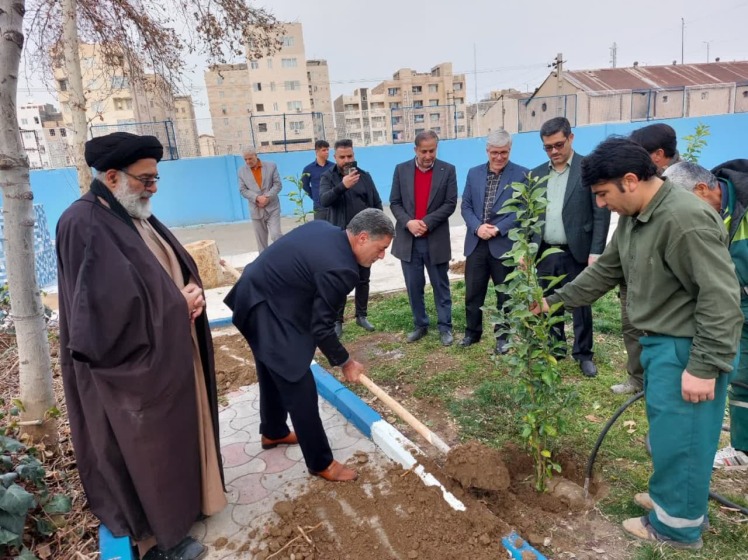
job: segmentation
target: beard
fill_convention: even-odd
[[[137,192],[133,191],[129,186],[126,175],[119,175],[115,189],[112,192],[117,201],[122,205],[130,216],[134,218],[143,220],[147,219],[152,215],[152,211],[150,198],[153,194],[144,190]]]

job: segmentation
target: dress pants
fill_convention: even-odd
[[[280,207],[272,212],[266,212],[262,218],[252,219],[252,223],[256,240],[258,252],[261,252],[268,247],[268,236],[273,243],[282,236],[281,227]]]
[[[271,366],[255,358],[256,369],[260,392],[260,433],[271,439],[281,439],[290,433],[286,423],[289,415],[293,424],[306,465],[312,471],[319,472],[327,468],[333,460],[333,455],[319,414],[317,389],[313,375],[310,369],[296,382],[290,382],[273,370]]]
[[[450,286],[448,276],[448,262],[433,265],[429,252],[429,243],[427,238],[414,238],[410,262],[401,261],[405,281],[415,327],[420,328],[429,326],[429,318],[426,311],[424,297],[425,279],[424,268],[426,269],[432,287],[437,315],[438,328],[440,332],[452,331]]]
[[[646,410],[649,427],[653,473],[649,482],[649,493],[655,507],[649,514],[649,520],[656,531],[666,537],[684,543],[692,543],[700,539],[703,522],[707,514],[710,482],[714,457],[717,450],[726,401],[728,374],[720,374],[716,381],[714,400],[694,403],[683,400],[681,392],[681,376],[688,363],[692,339],[659,335],[641,337],[642,351],[641,360],[644,367]]]
[[[565,275],[564,279],[545,293],[551,295],[559,288],[572,281],[586,268],[587,264],[580,264],[574,258],[566,245],[549,245],[544,242],[540,246],[538,253],[540,256],[547,248],[554,247],[562,250],[549,255],[538,264],[537,268],[540,276],[560,276]],[[593,356],[593,323],[591,306],[576,307],[572,312],[574,337],[572,356],[578,361],[591,360]],[[566,344],[564,323],[559,321],[552,329],[554,340]],[[542,287],[547,288],[549,281],[541,280]],[[564,313],[561,309],[555,314]]]
[[[355,288],[355,311],[356,317],[367,317],[368,305],[370,285],[371,267],[364,267],[359,265],[359,281]],[[338,321],[342,323],[344,320],[345,302],[338,312]]]
[[[465,276],[466,293],[465,297],[466,315],[466,327],[465,336],[477,340],[481,338],[483,330],[483,313],[481,308],[484,304],[488,288],[489,279],[493,280],[494,286],[499,286],[504,284],[506,276],[510,270],[502,261],[492,256],[489,248],[488,241],[480,240],[474,251],[466,258]],[[496,291],[497,310],[502,309],[508,299],[506,294]],[[497,324],[493,327],[495,332],[501,329],[502,325]]]
[[[328,208],[323,207],[319,207],[314,210],[314,215],[313,219],[316,220],[323,220],[327,221],[328,219],[328,215],[329,211]]]
[[[643,387],[644,383],[643,379],[644,375],[644,370],[641,364],[641,357],[642,349],[639,339],[645,334],[633,326],[630,322],[627,310],[627,287],[624,281],[620,285],[620,295],[622,332],[627,355],[627,370],[630,382],[636,386],[640,391]]]

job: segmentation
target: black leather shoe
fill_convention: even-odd
[[[143,556],[142,560],[198,560],[204,556],[207,551],[206,547],[192,537],[186,537],[176,546],[166,551],[160,550],[155,545]]]
[[[586,377],[596,377],[598,372],[596,366],[592,360],[580,360],[579,365],[581,370]]]
[[[508,353],[509,351],[508,343],[505,339],[501,338],[497,338],[495,348],[495,355],[503,355]]]
[[[334,331],[337,337],[340,338],[342,337],[342,330],[343,332],[342,322],[336,321],[334,325]]]
[[[445,346],[450,346],[452,345],[454,340],[453,333],[450,331],[442,331],[440,334],[440,340],[442,345]]]
[[[363,328],[367,331],[372,333],[375,329],[375,328],[368,320],[366,316],[357,316],[356,319],[356,324]]]
[[[461,341],[459,344],[462,347],[466,347],[470,346],[479,342],[479,340],[475,338],[469,336],[465,336]]]
[[[416,329],[408,334],[406,339],[408,343],[412,343],[417,341],[421,339],[427,335],[428,331],[428,327],[417,327]]]

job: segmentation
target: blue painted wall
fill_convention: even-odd
[[[163,162],[159,166],[160,180],[158,194],[153,198],[154,213],[169,226],[183,226],[208,223],[241,221],[249,219],[247,203],[238,193],[237,171],[244,162],[240,156],[205,157]],[[698,123],[708,124],[712,131],[701,157],[702,166],[711,167],[729,159],[748,158],[744,132],[748,129],[748,113],[671,120],[665,121],[675,128],[679,139],[692,133]],[[60,215],[78,196],[76,172],[71,168],[33,171],[30,179],[36,202],[44,206],[52,236]],[[355,154],[361,168],[371,173],[384,203],[389,199],[393,168],[398,163],[414,156],[411,143],[355,149]],[[462,191],[468,168],[486,162],[483,138],[441,141],[439,148],[439,157],[457,166],[459,187]],[[581,154],[587,153],[604,138],[612,134],[625,135],[649,123],[641,122],[576,127],[574,147]],[[514,135],[511,160],[531,168],[546,160],[537,131]],[[290,175],[298,176],[304,166],[314,159],[313,151],[263,154],[261,158],[276,162],[282,179]],[[283,215],[293,215],[294,205],[283,195],[294,187],[285,179],[281,200]]]

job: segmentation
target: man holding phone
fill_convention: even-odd
[[[382,202],[370,174],[358,168],[353,149],[352,139],[341,139],[334,143],[334,157],[336,165],[324,173],[320,180],[320,205],[328,210],[328,221],[342,229],[346,228],[353,217],[361,211],[368,208],[382,209]],[[375,330],[367,318],[370,275],[370,268],[360,267],[360,279],[355,289],[356,323],[367,331]],[[339,338],[342,334],[342,326],[344,311],[344,305],[339,311],[335,331]]]

